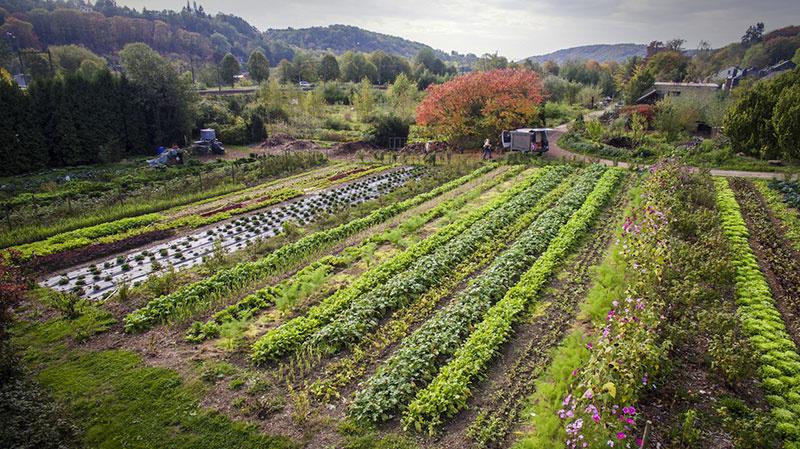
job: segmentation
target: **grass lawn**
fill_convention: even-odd
[[[23,359],[38,375],[38,381],[51,392],[54,398],[63,403],[71,419],[81,431],[80,437],[85,448],[257,448],[281,449],[295,448],[300,446],[284,437],[275,437],[261,433],[254,425],[235,421],[198,405],[205,386],[201,381],[184,381],[175,370],[146,366],[137,353],[121,350],[89,350],[72,343],[107,329],[114,321],[108,313],[87,305],[82,316],[73,320],[57,318],[40,323],[25,320],[17,324],[14,330],[14,341],[23,351]]]

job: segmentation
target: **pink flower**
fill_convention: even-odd
[[[597,423],[601,422],[600,421],[600,415],[596,413],[592,415],[592,419]]]
[[[588,348],[586,349],[592,350],[593,348],[593,346],[591,342],[588,342],[586,346]]]
[[[623,432],[618,432],[617,434],[617,438],[621,440],[626,438],[626,434]]]

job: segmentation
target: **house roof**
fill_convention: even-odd
[[[702,83],[680,82],[656,82],[653,84],[657,87],[689,87],[712,88],[719,88],[718,84],[712,83]]]

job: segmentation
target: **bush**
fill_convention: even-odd
[[[240,117],[236,117],[232,125],[222,126],[219,131],[219,139],[224,143],[229,144],[242,145],[248,143],[248,134],[247,123]]]
[[[399,137],[408,140],[410,123],[403,119],[392,114],[375,117],[372,122],[374,128],[371,134],[370,142],[380,147],[389,147],[391,138]]]
[[[343,120],[335,116],[331,116],[326,118],[323,122],[323,127],[329,129],[337,131],[351,130],[351,126]]]
[[[327,104],[350,104],[350,92],[337,83],[325,83],[322,88],[322,95]]]

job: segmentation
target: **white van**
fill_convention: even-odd
[[[543,154],[549,150],[548,132],[553,130],[550,128],[522,128],[517,130],[503,131],[501,135],[501,141],[504,149],[509,149],[513,151],[527,152]]]

